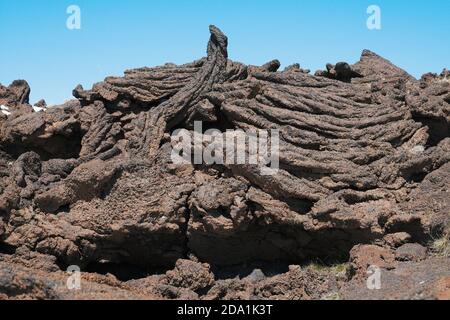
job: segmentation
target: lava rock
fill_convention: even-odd
[[[426,248],[419,244],[415,243],[411,243],[403,245],[396,250],[395,256],[397,260],[402,261],[419,261],[424,260],[427,256],[427,248]]]

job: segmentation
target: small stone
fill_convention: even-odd
[[[302,268],[298,265],[290,265],[289,267],[289,271],[291,272],[296,271],[300,271],[301,269]]]
[[[415,262],[423,260],[427,257],[427,249],[421,245],[416,243],[410,243],[412,244],[407,244],[403,245],[397,249],[395,254],[396,260],[401,261],[415,261]]]
[[[35,107],[40,108],[46,108],[47,106],[47,104],[45,100],[43,99],[40,100],[36,103],[34,105]]]
[[[389,234],[384,237],[385,242],[390,246],[396,248],[407,243],[411,240],[411,235],[405,232],[398,232],[400,233]]]
[[[300,68],[300,64],[296,63],[294,64],[293,64],[285,68],[284,71],[287,72],[300,71],[301,67]]]
[[[266,277],[264,273],[259,269],[255,269],[251,274],[246,277],[246,279],[252,282],[258,282],[266,279]]]

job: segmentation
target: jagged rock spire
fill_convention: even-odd
[[[211,34],[211,36],[210,40],[208,44],[208,56],[212,55],[216,50],[220,51],[223,56],[223,57],[228,58],[228,53],[227,49],[228,45],[228,39],[227,37],[220,29],[213,25],[210,25],[209,29]]]

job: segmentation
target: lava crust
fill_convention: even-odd
[[[183,65],[166,64],[160,67],[129,70],[121,77],[110,77],[86,90],[80,85],[72,91],[75,99],[59,105],[35,112],[28,99],[30,89],[26,81],[16,81],[8,87],[0,86],[0,103],[7,111],[0,114],[0,299],[280,299],[369,298],[375,296],[365,288],[365,275],[369,265],[378,265],[385,273],[386,285],[375,294],[379,298],[450,298],[449,240],[450,228],[450,73],[445,70],[440,74],[426,74],[419,81],[375,53],[365,50],[356,65],[340,62],[312,75],[297,64],[278,72],[281,63],[275,60],[261,66],[246,65],[228,59],[228,39],[218,28],[211,26],[206,58]],[[279,169],[274,175],[262,175],[260,166],[242,165],[173,164],[171,133],[180,128],[192,135],[195,121],[201,121],[225,134],[227,129],[278,129],[280,134]],[[78,265],[82,271],[82,289],[73,291],[66,287],[66,267]],[[416,285],[422,278],[428,284],[420,288]]]

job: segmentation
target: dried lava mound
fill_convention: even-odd
[[[369,264],[360,262],[381,257],[381,267],[391,271],[417,256],[413,248],[400,258],[397,247],[404,244],[427,246],[446,232],[450,218],[450,76],[446,70],[441,75],[427,74],[419,81],[381,57],[366,50],[355,66],[340,62],[312,75],[295,64],[279,72],[280,63],[276,59],[263,66],[248,66],[228,59],[228,38],[212,25],[207,57],[188,64],[128,70],[123,77],[111,77],[85,91],[80,85],[74,91],[75,100],[36,113],[28,102],[29,88],[25,81],[17,81],[8,87],[0,86],[0,104],[9,110],[0,114],[0,296],[14,298],[289,298],[319,298],[335,289],[342,296],[360,295],[347,288]],[[171,133],[180,127],[191,131],[196,119],[208,123],[208,127],[221,129],[280,129],[280,170],[273,176],[261,175],[259,166],[241,165],[176,165],[171,162]],[[274,273],[268,278],[260,271],[248,272],[245,279],[227,279],[225,270],[240,270],[234,275],[244,273],[245,266],[300,265],[309,260],[345,262],[350,258],[353,272],[344,279],[329,280],[333,272],[315,271],[294,266]],[[426,253],[421,262],[432,266],[444,287],[449,285],[449,261]],[[65,289],[66,267],[78,264],[85,273],[83,290],[75,292]]]

